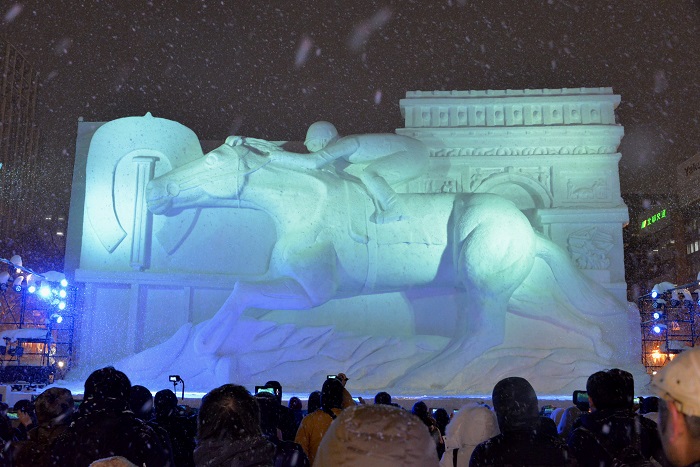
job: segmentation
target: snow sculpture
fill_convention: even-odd
[[[622,367],[633,372],[642,385],[638,319],[622,300],[620,227],[626,218],[615,173],[621,129],[614,121],[614,97],[608,89],[414,93],[402,103],[407,125],[396,134],[364,135],[336,140],[337,132],[318,145],[307,141],[311,154],[289,154],[276,143],[234,136],[205,155],[187,128],[154,117],[131,117],[109,122],[92,135],[78,137],[85,159],[76,161],[76,180],[86,177],[85,193],[74,183],[73,205],[86,213],[71,211],[66,266],[86,288],[80,339],[79,379],[98,366],[111,363],[125,370],[134,382],[159,387],[169,374],[180,374],[190,390],[206,390],[230,380],[250,386],[276,378],[290,391],[308,392],[320,385],[326,374],[341,369],[353,379],[353,391],[431,394],[489,393],[497,380],[514,375],[527,377],[541,393],[566,393],[584,386],[587,376],[601,368]],[[403,165],[396,178],[377,172],[386,184],[377,191],[366,168],[398,152]],[[353,159],[354,137],[383,147],[368,150],[363,160]],[[390,150],[400,140],[409,151]],[[104,347],[113,339],[121,345]],[[392,213],[392,199],[400,208]]]
[[[370,214],[374,211],[372,198],[359,183],[341,178],[331,170],[289,168],[283,159],[286,154],[259,155],[239,137],[230,137],[225,144],[203,157],[152,180],[147,187],[148,207],[155,214],[167,214],[188,208],[209,207],[251,208],[265,211],[274,221],[278,236],[268,270],[261,276],[238,281],[226,305],[194,335],[194,352],[202,355],[237,355],[245,350],[237,346],[239,321],[247,309],[307,309],[324,304],[331,299],[425,287],[464,287],[468,297],[466,309],[460,311],[459,327],[453,340],[429,365],[437,365],[444,376],[443,386],[468,363],[503,341],[507,303],[513,292],[530,273],[536,256],[544,259],[561,282],[571,283],[577,272],[560,249],[547,240],[535,234],[525,216],[509,201],[495,195],[441,195],[401,194],[400,199],[406,210],[404,220],[386,225],[372,225]],[[598,333],[589,337],[604,357],[610,357],[611,351]],[[397,136],[374,137],[379,150]],[[412,376],[420,381],[428,375],[418,373]],[[581,280],[584,289],[590,286]]]

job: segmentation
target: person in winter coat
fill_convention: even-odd
[[[321,391],[317,390],[310,393],[308,397],[307,406],[307,415],[313,413],[321,407]]]
[[[283,405],[282,402],[283,393],[281,384],[277,381],[272,380],[267,382],[264,386],[274,388],[277,401],[280,406],[279,409],[279,414],[278,427],[281,431],[282,439],[286,441],[292,441],[296,434],[299,425],[296,421],[294,413],[290,408]]]
[[[538,400],[535,391],[526,379],[518,377],[510,377],[499,381],[494,388],[492,398],[499,426],[500,434],[480,444],[474,449],[469,463],[470,467],[504,465],[535,466],[563,466],[568,464],[568,454],[566,444],[557,437],[542,433],[538,430],[540,426]]]
[[[190,425],[190,420],[180,414],[178,406],[178,401],[177,397],[173,391],[169,389],[164,389],[156,393],[154,400],[154,417],[147,423],[156,431],[160,429],[166,433],[173,453],[173,458],[175,467],[190,467],[194,466],[193,454],[195,447],[195,427]]]
[[[359,405],[345,409],[327,431],[317,451],[313,467],[350,467],[361,466],[384,467],[437,467],[438,463],[433,442],[422,421],[403,409],[383,404]]]
[[[467,467],[472,453],[477,445],[499,434],[498,424],[496,414],[489,408],[483,404],[471,403],[462,407],[447,426],[445,440],[445,451],[440,462],[440,467]]]
[[[427,405],[422,401],[417,401],[412,408],[412,413],[420,419],[424,423],[435,443],[436,447],[436,453],[437,459],[440,459],[445,450],[443,438],[436,421],[429,413]]]
[[[557,427],[557,430],[561,438],[566,441],[569,437],[574,425],[581,415],[582,413],[578,407],[574,406],[569,406],[571,407],[565,408]]]
[[[135,417],[149,425],[156,433],[161,441],[163,447],[167,448],[169,452],[173,453],[173,460],[176,462],[174,467],[179,467],[175,455],[168,432],[163,428],[153,424],[150,421],[154,414],[153,407],[153,396],[147,387],[139,385],[132,385],[130,393],[130,410],[134,413]]]
[[[68,389],[60,388],[51,388],[39,395],[35,402],[35,410],[39,425],[28,432],[28,441],[16,443],[13,463],[14,467],[50,465],[50,448],[52,443],[67,430],[72,420],[71,416],[74,408],[74,401],[71,393]]]
[[[129,409],[131,383],[126,375],[111,366],[94,371],[85,382],[84,397],[73,422],[66,432],[53,443],[51,450],[51,463],[65,467],[76,466],[88,466],[91,462],[113,456],[123,456],[136,465],[159,466],[172,465],[172,456],[153,429],[137,418]]]
[[[261,429],[264,437],[275,446],[275,467],[310,467],[308,459],[301,446],[291,441],[283,440],[279,429],[280,405],[276,397],[272,394],[265,392],[259,392],[255,397],[260,410]]]
[[[333,421],[342,412],[343,392],[343,387],[340,381],[336,379],[327,379],[323,385],[321,393],[321,408],[309,414],[303,419],[295,438],[295,442],[301,445],[308,458],[311,465],[313,465],[316,453],[323,437]]]
[[[677,467],[686,466],[695,467],[700,466],[700,348],[697,347],[683,351],[661,369],[652,380],[651,385],[652,389],[659,397],[659,429],[665,454],[670,464]]]
[[[288,408],[291,410],[294,417],[295,427],[294,436],[301,422],[304,417],[304,413],[302,409],[302,402],[298,397],[294,396],[289,399],[288,404]]]
[[[13,430],[13,438],[17,441],[22,441],[27,439],[27,435],[29,431],[37,426],[37,418],[35,412],[34,404],[30,401],[25,399],[17,401],[13,407],[18,416],[19,423]]]
[[[343,387],[343,399],[342,408],[344,409],[356,405],[355,401],[354,401],[353,397],[346,387],[346,385],[349,379],[344,373],[338,373],[335,378],[342,383]]]
[[[203,397],[198,416],[197,446],[194,452],[195,465],[208,467],[223,466],[247,467],[252,466],[260,467],[273,466],[275,447],[263,437],[261,430],[259,408],[254,398],[244,387],[233,384],[226,384],[209,392]]]
[[[581,416],[569,438],[568,443],[572,455],[580,466],[604,467],[622,463],[641,463],[652,457],[663,463],[662,447],[655,422],[634,413],[633,400],[634,387],[628,382],[632,374],[623,375],[620,369],[596,372],[588,378],[586,387],[592,411]]]

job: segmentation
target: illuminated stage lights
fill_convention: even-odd
[[[662,317],[662,313],[660,312],[654,312],[652,316],[656,320],[660,319]]]
[[[55,313],[50,316],[51,321],[52,320],[56,320],[54,321],[58,324],[61,324],[63,321],[63,316],[60,315],[56,313]],[[60,306],[59,307],[60,309]]]
[[[652,290],[651,295],[652,298],[655,299],[656,299],[658,295],[658,291],[656,290]]]
[[[667,329],[667,326],[663,324],[657,324],[652,327],[652,331],[656,334],[659,334],[663,332]]]
[[[47,286],[41,286],[41,288],[39,290],[39,295],[43,298],[48,298],[51,294],[51,289]]]
[[[671,293],[671,298],[670,302],[672,307],[676,307],[680,306],[681,300],[678,290],[673,290]]]

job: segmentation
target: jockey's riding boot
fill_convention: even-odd
[[[379,208],[375,214],[375,222],[378,224],[385,224],[406,219],[407,217],[404,204],[395,193],[389,197],[386,203],[381,203],[384,207]]]
[[[397,221],[406,218],[405,211],[405,207],[395,192],[389,185],[384,178],[376,174],[361,173],[360,177],[370,193],[375,199],[377,205],[377,209],[374,215],[374,221],[378,224],[383,224]]]

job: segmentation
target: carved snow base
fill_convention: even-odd
[[[446,376],[440,367],[429,363],[448,344],[449,338],[434,336],[416,336],[409,338],[362,336],[336,331],[329,327],[299,327],[245,318],[232,337],[251,346],[250,351],[240,356],[196,355],[192,348],[197,328],[189,324],[184,326],[171,338],[162,344],[115,363],[115,367],[126,371],[133,383],[155,388],[160,387],[170,374],[179,374],[187,383],[187,390],[205,392],[224,383],[234,382],[251,388],[273,378],[282,382],[286,391],[306,393],[319,388],[326,375],[341,370],[351,376],[353,392],[370,393],[385,390],[398,394],[489,394],[493,387],[493,382],[508,376],[518,375],[534,382],[538,391],[551,394],[564,394],[585,387],[586,376],[610,366],[610,360],[598,355],[591,344],[576,348],[524,348],[507,342],[488,351],[473,361],[464,364],[463,372]],[[245,337],[267,331],[282,339],[279,345],[274,345],[275,339],[264,339],[257,345]],[[399,383],[402,375],[409,375],[414,384],[406,381]],[[643,376],[636,371],[637,381],[643,381]],[[353,364],[345,366],[350,359]]]

